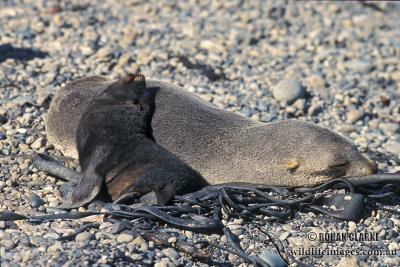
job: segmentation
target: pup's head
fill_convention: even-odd
[[[145,78],[143,74],[128,74],[120,80],[112,84],[106,89],[104,93],[108,95],[112,95],[115,100],[120,100],[129,105],[137,105],[141,106],[143,103],[143,98],[149,95],[149,94],[146,88],[146,83]]]

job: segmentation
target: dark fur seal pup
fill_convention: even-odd
[[[153,135],[158,143],[179,157],[196,170],[211,184],[235,182],[243,182],[276,186],[312,186],[336,177],[351,177],[368,175],[376,172],[376,165],[362,155],[352,142],[326,128],[304,121],[292,120],[270,123],[260,123],[231,112],[216,107],[178,86],[159,81],[147,80],[147,87],[151,94],[155,94],[155,112],[152,122]],[[98,96],[112,81],[103,77],[96,76],[81,79],[71,82],[57,92],[51,104],[47,118],[47,134],[52,144],[66,155],[77,157],[74,132],[77,127],[79,119],[90,101]]]
[[[145,76],[139,74],[129,74],[122,79],[108,86],[106,90],[91,102],[82,116],[78,125],[76,133],[77,146],[81,168],[83,172],[83,178],[70,194],[62,207],[71,208],[84,205],[96,197],[104,185],[113,201],[124,195],[137,192],[143,194],[154,191],[158,204],[164,204],[173,198],[175,194],[181,194],[197,190],[209,184],[200,175],[176,156],[155,143],[151,131],[151,120],[154,110],[154,99],[146,90]]]

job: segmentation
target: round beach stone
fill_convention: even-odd
[[[392,153],[396,154],[400,156],[400,140],[391,140],[384,144],[384,148],[388,151]]]
[[[28,204],[33,208],[37,208],[45,204],[45,203],[40,197],[35,194],[32,194],[32,197],[29,199]]]
[[[361,108],[357,109],[353,108],[355,109],[351,109],[346,113],[346,117],[349,122],[355,122],[363,118],[364,116],[364,112]]]
[[[393,72],[392,72],[390,76],[390,78],[396,81],[400,81],[400,70],[398,70]]]
[[[323,107],[321,105],[317,104],[313,104],[313,106],[312,104],[308,110],[307,114],[311,116],[315,116],[317,115],[323,111]]]
[[[128,243],[132,241],[133,239],[134,241],[134,236],[132,234],[128,234],[125,233],[118,235],[117,240],[117,242],[126,243]]]
[[[314,88],[321,87],[325,87],[326,84],[325,81],[322,76],[321,76],[317,74],[314,74],[309,77],[309,82],[310,86]]]
[[[287,266],[287,265],[283,259],[282,258],[282,257],[277,254],[267,250],[264,250],[259,256],[262,260],[270,266],[278,267],[282,267]]]
[[[359,72],[367,72],[371,70],[372,68],[372,64],[371,60],[365,59],[354,59],[344,63],[345,68],[352,71]]]
[[[169,258],[175,259],[176,260],[180,258],[180,257],[179,253],[175,251],[175,250],[171,248],[166,248],[168,249],[165,249],[161,252],[165,253],[163,254]]]
[[[90,240],[94,240],[95,239],[95,235],[89,232],[85,232],[78,234],[75,239],[78,242],[86,241]]]
[[[354,256],[349,258],[345,257],[342,258],[337,266],[338,267],[355,267],[364,266],[359,264],[356,257]]]
[[[383,122],[379,124],[379,128],[383,130],[386,133],[392,135],[390,134],[394,134],[400,131],[400,125],[399,123],[389,122]]]
[[[0,245],[5,247],[9,249],[13,249],[15,245],[15,244],[12,240],[8,239],[3,239],[0,241]]]
[[[50,245],[47,249],[47,252],[51,253],[54,252],[59,251],[63,251],[63,247],[61,242],[56,242],[56,243],[51,246]]]
[[[273,97],[279,101],[285,101],[289,103],[293,103],[296,99],[303,98],[305,94],[305,91],[301,84],[300,80],[289,78],[285,78],[279,82],[273,87],[272,91]]]
[[[37,139],[30,145],[32,149],[37,149],[41,148],[44,142],[44,138],[39,138]]]

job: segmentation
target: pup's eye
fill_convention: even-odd
[[[145,91],[143,95],[145,96],[149,96],[150,95],[149,91]]]

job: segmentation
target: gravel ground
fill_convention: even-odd
[[[122,1],[112,0],[86,1],[2,0],[0,7],[0,210],[16,210],[23,214],[49,212],[62,202],[63,183],[32,167],[30,154],[41,152],[61,156],[46,139],[44,122],[51,95],[71,79],[98,74],[117,78],[128,72],[141,71],[147,77],[181,85],[215,105],[264,122],[293,118],[311,121],[330,128],[354,140],[359,148],[377,163],[381,172],[400,172],[400,19],[400,3],[392,2],[363,5],[359,2],[273,1]],[[135,229],[144,222],[114,221],[96,217],[70,221],[59,220],[40,223],[16,222],[0,222],[0,243],[1,266],[124,266],[128,264],[166,266],[249,265],[238,257],[218,249],[212,249],[212,260],[197,260],[174,247],[179,239],[192,243],[199,240],[207,240],[226,245],[224,237],[180,231],[162,225],[155,229],[173,245],[166,247],[157,242],[144,240]],[[274,234],[285,243],[287,248],[317,248],[328,251],[367,253],[374,255],[304,255],[295,257],[308,265],[333,266],[400,266],[400,216],[369,208],[359,223],[326,220],[311,213],[300,213],[285,223],[266,223],[264,230]],[[226,223],[239,236],[242,245],[250,255],[260,254],[265,248],[276,253],[275,248],[254,225],[239,219],[229,219]],[[307,239],[308,232],[323,233],[376,233],[379,241],[357,241],[313,242]],[[61,236],[72,233],[82,226],[95,222],[92,226],[71,241],[55,241]],[[382,204],[399,212],[399,198],[393,197]],[[78,168],[77,160],[67,162],[70,167]]]

